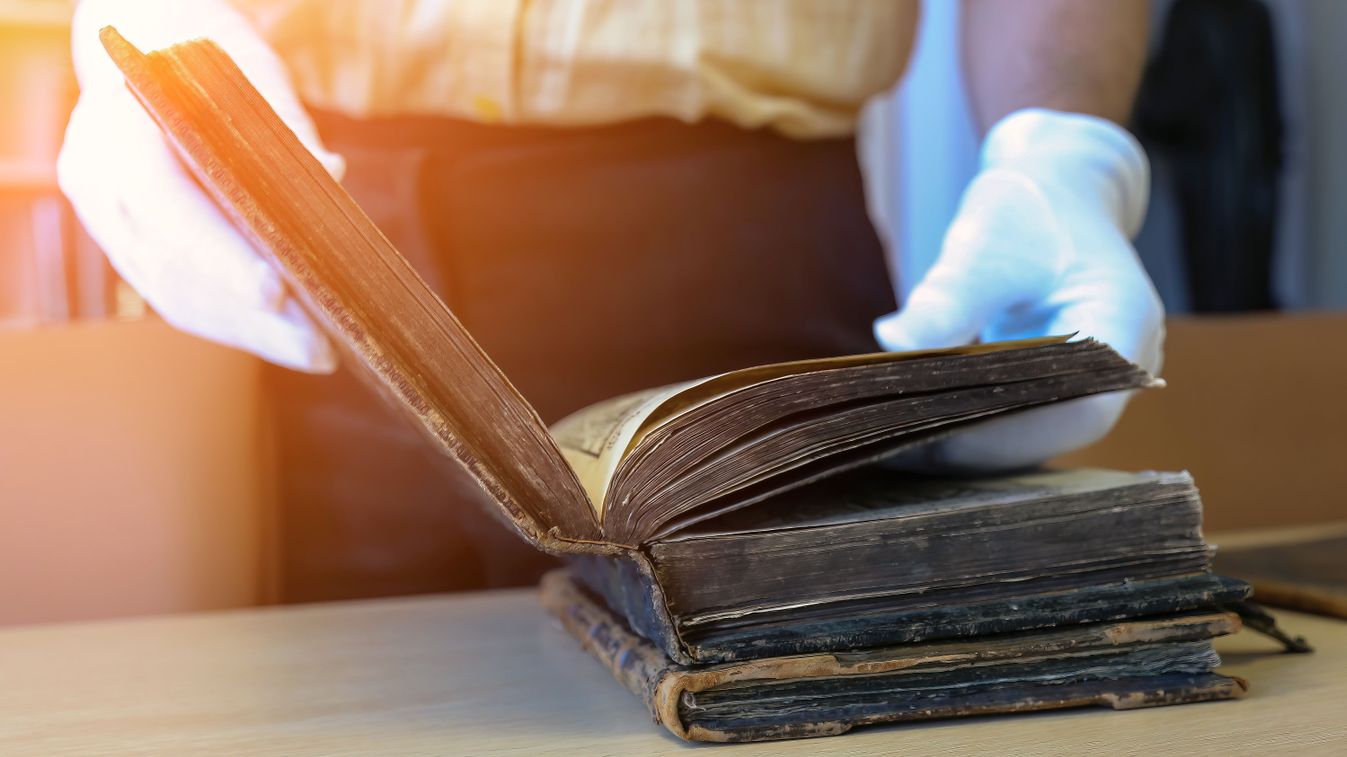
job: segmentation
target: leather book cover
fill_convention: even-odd
[[[1248,690],[1245,681],[1209,672],[1218,663],[1208,639],[1238,630],[1239,618],[1227,613],[1200,613],[956,641],[759,659],[754,661],[697,666],[676,664],[583,591],[565,570],[546,575],[541,586],[542,604],[580,644],[645,704],[655,722],[688,741],[739,742],[836,735],[862,725],[1091,706],[1125,709],[1236,698]],[[1132,675],[1108,678],[1109,659],[1122,659]],[[884,691],[885,680],[899,676],[905,681],[900,688]]]
[[[893,609],[881,614],[856,613],[852,617],[811,620],[795,619],[772,626],[753,626],[739,632],[707,633],[681,627],[670,613],[652,564],[642,551],[617,556],[573,556],[567,559],[570,575],[616,614],[626,626],[652,642],[669,660],[688,665],[820,652],[840,646],[870,647],[926,641],[953,636],[976,636],[1022,631],[1036,628],[1213,609],[1248,597],[1248,584],[1209,573],[1198,573],[1151,580],[1130,580],[1112,584],[1090,585],[1066,591],[1034,591],[1028,588],[1014,598],[964,602],[918,602],[908,610]]]

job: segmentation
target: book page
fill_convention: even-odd
[[[1022,341],[898,353],[886,352],[795,361],[740,369],[697,380],[639,392],[604,401],[575,412],[553,425],[551,431],[566,460],[576,472],[601,522],[610,483],[628,453],[653,431],[677,421],[679,417],[736,391],[787,376],[943,355],[962,355],[1052,344],[1066,341],[1070,337],[1047,337]]]
[[[674,420],[685,413],[734,392],[759,384],[795,375],[942,356],[966,355],[1042,346],[1069,341],[1071,336],[1052,336],[958,347],[898,352],[883,352],[801,360],[751,367],[723,373],[680,385],[681,389],[650,408],[628,442],[625,450],[630,450],[653,430]]]
[[[601,520],[608,486],[633,438],[649,416],[666,401],[696,382],[691,382],[637,392],[600,402],[573,413],[554,424],[551,431],[563,456],[573,469],[588,494],[596,514]]]
[[[796,372],[795,364],[779,364],[741,370],[692,381],[636,392],[596,403],[573,413],[554,424],[550,430],[554,439],[587,492],[597,515],[602,518],[605,498],[610,484],[627,453],[652,430],[669,423],[684,414],[735,390],[770,379]],[[856,358],[849,357],[816,362],[829,363],[852,363]]]

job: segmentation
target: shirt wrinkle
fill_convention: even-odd
[[[534,125],[598,125],[656,115],[693,121],[714,116],[748,128],[769,127],[798,139],[837,136],[853,132],[863,103],[896,83],[905,62],[897,53],[903,32],[915,23],[915,0],[395,0],[233,0],[289,65],[298,92],[309,104],[355,116],[438,115],[479,121]]]

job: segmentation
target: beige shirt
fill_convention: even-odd
[[[851,133],[864,101],[892,86],[902,73],[916,16],[915,0],[234,0],[288,63],[301,96],[312,105],[362,116],[433,114],[508,124],[594,125],[650,116],[668,116],[691,122],[714,116],[747,127],[769,126],[791,136],[805,138]]]

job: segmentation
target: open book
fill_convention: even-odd
[[[297,296],[366,378],[408,414],[445,458],[464,469],[490,497],[497,513],[537,547],[554,552],[616,553],[828,475],[868,463],[980,419],[1095,393],[1149,386],[1154,379],[1101,343],[1054,338],[904,354],[886,353],[761,366],[611,400],[574,414],[549,431],[487,355],[370,220],[308,152],[220,48],[203,39],[143,55],[109,27],[101,37],[133,90],[209,193],[252,242],[279,267]]]
[[[139,98],[228,216],[283,273],[289,285],[358,371],[408,415],[445,460],[475,479],[497,514],[538,548],[568,555],[569,569],[543,582],[543,604],[677,735],[689,739],[752,740],[837,733],[863,723],[1097,704],[1128,707],[1236,697],[1244,684],[1215,673],[1210,638],[1237,627],[1234,618],[1202,612],[1245,596],[1248,586],[1211,575],[1198,494],[1187,474],[1051,471],[981,479],[929,479],[865,464],[987,418],[1096,393],[1150,386],[1152,378],[1101,343],[1055,338],[902,354],[874,354],[755,367],[614,399],[575,413],[549,430],[455,318],[215,45],[201,40],[145,55],[105,28],[105,44]]]

